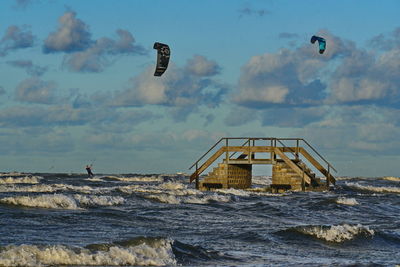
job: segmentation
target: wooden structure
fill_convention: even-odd
[[[202,190],[207,190],[219,188],[232,188],[243,189],[251,187],[252,167],[253,164],[268,164],[273,165],[272,170],[272,179],[271,190],[274,192],[280,192],[288,190],[296,191],[317,190],[322,190],[329,189],[330,184],[335,184],[335,178],[331,175],[331,170],[336,171],[331,164],[322,157],[306,140],[299,138],[257,138],[242,137],[238,138],[222,138],[192,165],[189,169],[196,168],[190,178],[190,182],[196,180],[196,188]],[[220,163],[200,182],[200,175],[214,163],[218,158],[222,158],[222,163]],[[306,163],[310,164],[324,176],[325,181],[321,181]],[[322,163],[318,162],[317,157]]]

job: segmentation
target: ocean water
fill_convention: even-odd
[[[98,175],[92,178],[76,174],[46,174],[2,173],[0,177],[0,266],[395,266],[400,264],[400,179],[396,177],[380,177],[376,178],[348,177],[339,178],[335,190],[327,192],[302,192],[279,194],[231,189],[211,192],[196,191],[193,184],[188,184],[188,177],[181,175],[151,174]],[[267,176],[254,176],[253,181],[255,187],[262,187],[271,183],[271,178]]]

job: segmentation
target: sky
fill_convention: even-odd
[[[191,172],[187,169],[221,137],[251,137],[304,138],[338,170],[337,176],[399,176],[400,142],[400,0],[354,0],[316,1],[257,0],[251,1],[227,0],[188,1],[184,0],[119,0],[0,0],[0,171],[49,172],[83,172],[86,164],[93,163],[94,173],[160,173]],[[157,52],[153,48],[154,42],[167,43],[171,49],[170,65],[162,77],[153,77]],[[327,49],[322,56],[310,41],[312,35],[323,36],[327,42]],[[260,168],[257,175],[270,170]]]

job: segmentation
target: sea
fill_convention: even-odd
[[[338,177],[336,187],[332,190],[324,192],[291,192],[280,194],[273,194],[261,190],[271,183],[271,176],[253,176],[253,188],[249,190],[238,190],[234,189],[203,192],[196,190],[186,174],[114,174],[100,175],[90,178],[82,174],[64,173],[0,173],[0,266],[400,266],[400,177]]]

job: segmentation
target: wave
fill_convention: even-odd
[[[347,205],[354,206],[352,205],[357,205],[359,204],[355,198],[348,198],[344,197],[341,197],[337,198],[335,202],[339,204]]]
[[[374,236],[375,232],[367,227],[360,224],[355,225],[343,224],[344,225],[320,226],[306,226],[296,227],[294,230],[303,234],[313,236],[319,239],[324,240],[329,242],[340,243],[346,241],[352,240],[361,235],[365,236],[370,237]]]
[[[39,184],[37,185],[29,186],[25,186],[5,185],[0,185],[0,192],[41,192],[41,193],[45,192],[49,193],[52,192],[56,192],[58,189],[51,185]]]
[[[18,172],[11,172],[9,173],[0,173],[0,177],[7,176],[22,176],[25,174]]]
[[[85,180],[93,182],[103,182],[105,181],[101,178],[103,177],[99,177],[95,176],[94,177],[86,178]]]
[[[355,177],[350,177],[345,176],[341,177],[335,177],[335,180],[339,181],[348,180],[355,179]]]
[[[250,192],[243,190],[231,188],[227,189],[219,189],[215,190],[216,192],[226,194],[231,194],[233,195],[246,197],[250,196]]]
[[[54,194],[52,195],[28,196],[22,196],[8,197],[0,199],[0,203],[20,206],[40,208],[57,209],[62,209],[75,210],[79,209],[75,200],[68,196],[60,194]]]
[[[74,197],[75,200],[78,201],[80,206],[92,207],[95,206],[111,206],[124,204],[125,200],[123,197],[103,196],[87,195],[83,195],[75,194]]]
[[[188,189],[186,185],[181,183],[173,182],[167,182],[157,185],[132,185],[117,187],[118,191],[128,194],[138,193],[151,194],[168,194],[177,196],[198,195],[203,193],[199,191],[194,189]]]
[[[121,192],[126,194],[141,193],[150,193],[154,194],[163,193],[163,191],[159,189],[156,189],[147,187],[140,185],[131,185],[127,186],[121,186],[116,189]]]
[[[396,177],[389,176],[381,178],[384,180],[392,181],[399,182],[400,182],[400,177]]]
[[[161,177],[157,176],[139,176],[127,177],[109,176],[104,177],[104,178],[121,181],[124,182],[162,182],[163,180]]]
[[[158,202],[170,204],[179,204],[183,203],[192,204],[207,204],[213,202],[230,202],[231,198],[228,196],[224,196],[216,194],[211,195],[193,196],[187,196],[183,197],[170,194],[152,194],[150,195],[144,195],[145,198],[158,201]]]
[[[121,197],[105,196],[86,195],[82,195],[76,194],[72,196],[69,196],[61,194],[44,194],[46,195],[34,196],[21,196],[7,197],[0,199],[0,203],[12,205],[28,207],[37,208],[55,209],[78,210],[83,209],[83,207],[112,206],[124,204],[125,199]]]
[[[362,185],[358,183],[354,183],[346,182],[345,184],[350,187],[355,189],[359,189],[359,190],[376,192],[381,193],[400,193],[400,188],[398,187],[379,187]]]
[[[271,184],[272,182],[272,177],[270,176],[252,176],[252,184],[261,185],[262,185],[266,186]]]
[[[167,239],[152,239],[148,238],[139,244],[131,245],[108,244],[102,245],[93,245],[86,247],[71,247],[63,245],[44,246],[32,245],[24,245],[16,246],[12,245],[1,248],[0,257],[0,266],[26,266],[71,265],[110,266],[124,266],[128,265],[141,266],[167,266],[176,265],[176,260],[172,248],[172,241]]]
[[[118,187],[111,187],[95,188],[88,186],[77,186],[65,184],[42,184],[27,186],[17,186],[13,184],[9,184],[5,185],[0,185],[0,192],[47,192],[49,193],[63,191],[69,191],[82,193],[89,194],[97,194],[108,193],[116,189]]]
[[[0,178],[0,184],[18,184],[22,183],[27,184],[35,184],[39,183],[39,180],[43,178],[39,176],[32,176],[16,177],[8,176],[10,177]]]

